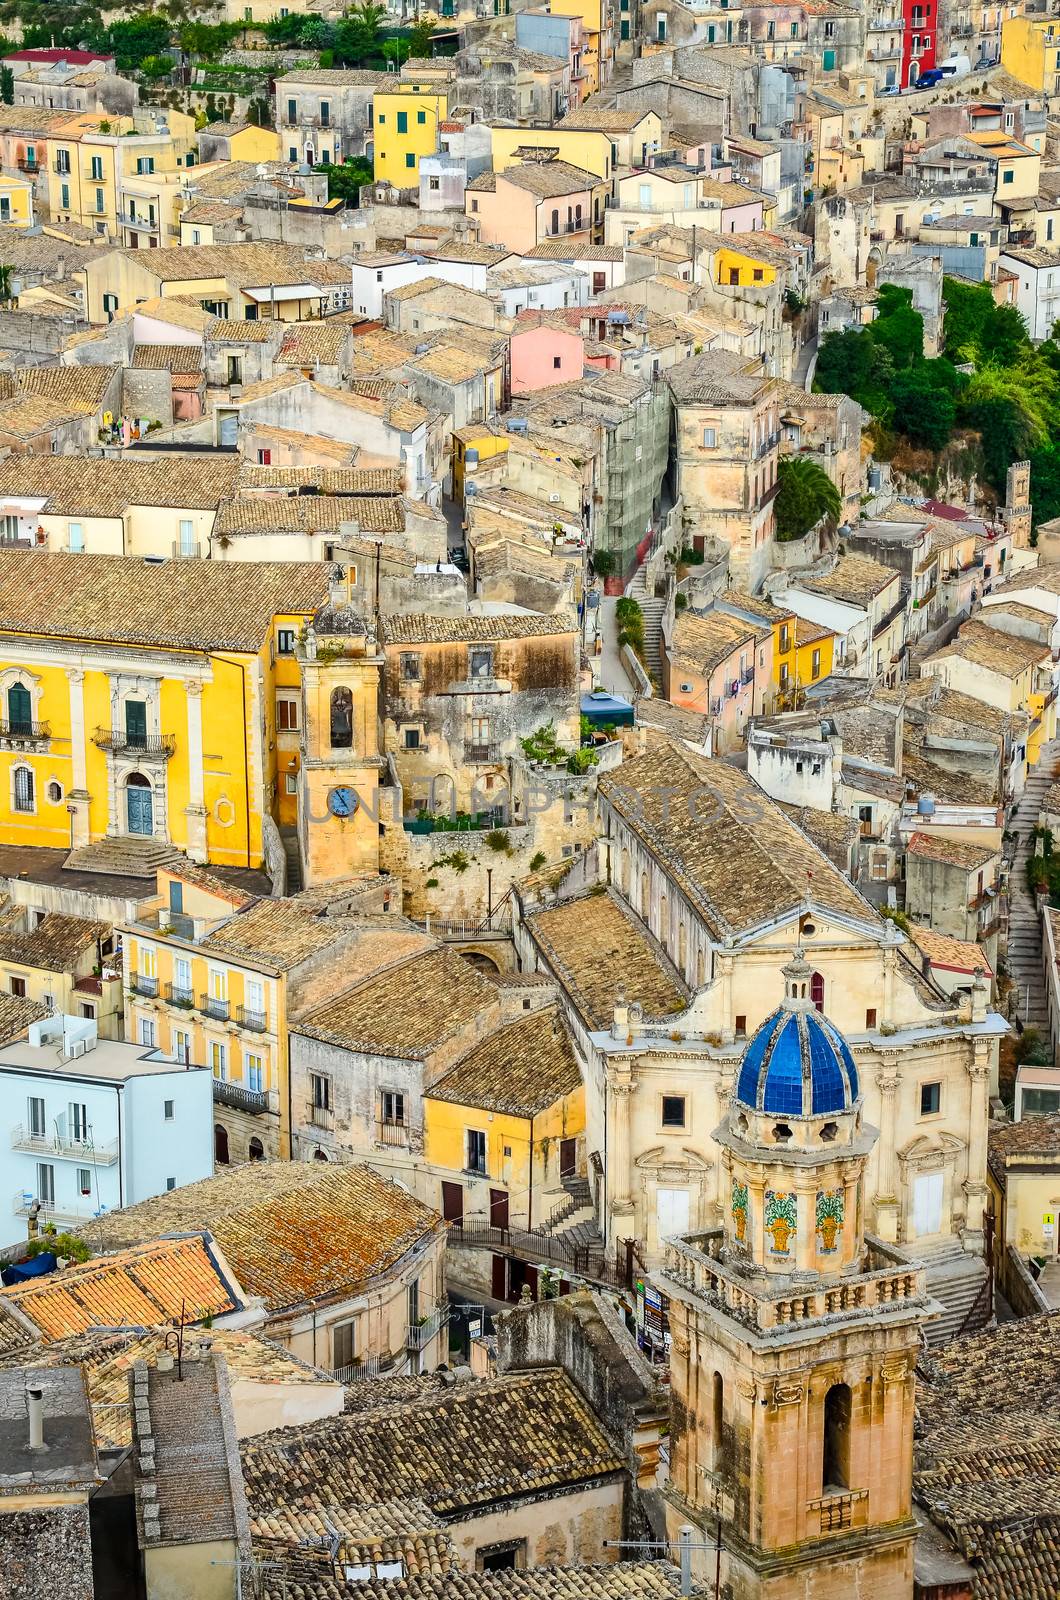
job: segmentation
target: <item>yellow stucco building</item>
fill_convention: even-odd
[[[316,906],[294,899],[257,897],[201,869],[159,869],[157,900],[135,920],[122,926],[126,995],[126,1037],[145,1046],[156,1047],[182,1061],[209,1065],[215,1082],[215,1160],[220,1164],[291,1154],[287,1030],[291,1009],[328,997],[337,984],[356,929],[351,917],[319,917]]]
[[[532,1228],[550,1220],[567,1193],[563,1185],[584,1170],[585,1101],[581,1076],[570,1038],[555,1004],[534,1011],[489,1035],[424,1095],[425,1158],[433,1180],[444,1185],[447,1174],[464,1184],[469,1173],[481,1181],[470,1189],[469,1205],[496,1226],[516,1225]]]
[[[557,150],[557,159],[610,182],[613,166],[611,138],[605,132],[568,128],[559,125],[548,129],[497,127],[492,128],[492,148],[493,170],[500,173],[523,162],[523,158],[516,152],[527,149]]]
[[[373,98],[374,154],[374,175],[376,180],[386,180],[398,189],[419,187],[419,158],[434,154],[438,148],[439,124],[446,119],[448,112],[447,93],[423,87],[416,83],[397,83],[392,90],[376,93]]]
[[[1043,16],[1010,16],[1001,23],[1001,65],[1018,80],[1041,93],[1053,95],[1060,77],[1060,39],[1054,19]]]
[[[197,159],[197,138],[193,117],[169,109],[165,127],[139,126],[128,119],[109,119],[87,114],[71,119],[58,138],[49,141],[48,202],[50,217],[57,222],[75,222],[127,245],[147,250],[179,239],[179,215],[183,205],[182,183]]]
[[[0,174],[0,222],[19,228],[29,228],[34,225],[33,184],[30,179],[6,172]]]
[[[769,262],[748,252],[740,251],[726,245],[716,251],[713,263],[715,281],[723,285],[749,287],[772,284],[776,278],[776,270]]]
[[[200,561],[141,563],[118,557],[7,550],[0,552],[0,591],[4,622],[0,669],[0,840],[8,844],[76,849],[116,838],[179,849],[195,860],[258,868],[265,856],[265,816],[292,823],[297,813],[297,785],[282,780],[284,701],[299,698],[298,633],[328,596],[327,568],[313,563],[264,563],[250,567]]]

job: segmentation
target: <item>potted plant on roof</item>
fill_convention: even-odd
[[[797,1230],[797,1206],[794,1194],[771,1191],[767,1191],[765,1202],[765,1230],[772,1236],[774,1254],[788,1254],[790,1240]]]

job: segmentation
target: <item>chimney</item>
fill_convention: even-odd
[[[43,1430],[43,1390],[39,1387],[31,1387],[26,1390],[29,1415],[29,1446],[31,1450],[41,1451],[45,1448]]]

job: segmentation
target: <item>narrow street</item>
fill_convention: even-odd
[[[1014,1007],[1024,1027],[1036,1028],[1044,1040],[1048,1040],[1048,1020],[1042,964],[1041,931],[1034,901],[1027,887],[1027,861],[1034,851],[1033,829],[1036,825],[1042,800],[1053,780],[1060,761],[1060,739],[1054,739],[1043,746],[1039,763],[1028,775],[1025,790],[1008,826],[1019,835],[1009,882],[1009,928],[1007,958],[1010,975],[1018,993]]]

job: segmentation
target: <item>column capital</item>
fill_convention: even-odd
[[[78,684],[83,683],[85,676],[85,671],[80,668],[65,668],[64,671],[66,677],[71,684]]]
[[[882,1071],[875,1076],[876,1084],[882,1094],[890,1098],[896,1094],[899,1084],[899,1078],[895,1072]]]

